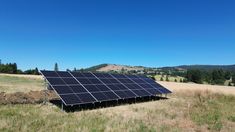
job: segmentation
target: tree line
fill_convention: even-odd
[[[228,85],[232,86],[232,83],[235,84],[235,72],[227,71],[221,69],[209,71],[201,70],[194,69],[196,70],[187,70],[187,72],[185,76],[186,80],[189,82],[193,82],[201,84],[202,83],[215,84],[224,85],[225,81],[228,80],[229,80],[229,84]]]
[[[32,69],[30,69],[23,71],[17,68],[17,64],[15,63],[8,63],[4,64],[0,63],[0,73],[16,74],[28,74],[39,75],[39,71],[38,68]]]

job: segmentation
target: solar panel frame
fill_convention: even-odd
[[[158,90],[159,93],[163,94],[162,91],[161,91],[157,88],[156,88],[153,86],[148,82],[143,79],[148,77],[141,77],[137,76],[138,78],[139,79],[145,82],[145,84],[148,84],[157,90]],[[156,82],[155,81],[155,83],[156,83]]]
[[[136,95],[137,98],[139,96],[135,93],[121,82],[114,76],[111,74],[109,74],[109,75],[118,81],[121,85],[125,87],[131,92]],[[119,73],[119,75],[120,75],[120,74]]]
[[[132,80],[131,77],[130,75],[130,77],[126,75],[124,75],[128,78],[134,83],[143,89],[147,92],[151,94],[153,93],[151,93],[146,90],[140,85]],[[133,76],[132,75],[132,77],[133,77]]]
[[[139,79],[140,79],[146,82],[146,84],[148,84],[151,85],[153,88],[157,89],[159,92],[161,92],[162,94],[169,94],[169,93],[172,93],[171,91],[167,89],[168,92],[161,91],[160,89],[166,89],[166,88],[163,87],[164,87],[149,78],[145,77],[136,76],[139,77]],[[156,88],[154,85],[158,85],[158,87]],[[152,83],[148,82],[151,81]],[[146,80],[149,80],[149,81]],[[153,85],[154,84],[154,85]]]
[[[47,77],[46,76],[47,75],[51,75],[49,74],[46,74],[46,72],[51,72],[52,73],[52,71],[39,71],[41,75],[43,75],[44,76],[44,80],[46,80],[46,82],[50,85],[53,90],[54,91],[55,91],[58,96],[59,94],[59,97],[63,103],[63,104],[67,105],[67,104],[60,95],[54,88],[53,85],[52,86],[50,82],[49,82]],[[53,75],[55,74],[50,74],[52,75]],[[57,76],[58,76],[58,75],[57,74]]]
[[[93,73],[98,79],[99,77],[99,80],[103,82],[108,87],[117,95],[122,99],[128,99],[126,98],[121,98],[119,94],[117,94],[121,92],[120,91],[121,91],[127,94],[128,93],[132,92],[135,96],[131,96],[128,98],[134,98],[139,97],[134,93],[133,92],[134,91],[132,91],[127,87],[124,85],[120,83],[119,82],[117,79],[110,74],[106,73]],[[115,90],[114,91],[112,87],[116,85],[118,85],[125,89]],[[108,80],[112,80],[116,82],[117,83],[113,83],[109,81]],[[105,80],[107,80],[107,81],[108,82],[104,81]],[[119,92],[117,93],[118,90]]]
[[[95,86],[92,88],[97,87],[95,88],[102,86],[104,86],[110,90],[108,91],[101,91],[103,90],[97,91],[96,92],[94,91],[89,93],[94,94],[92,93],[98,94],[96,93],[105,94],[103,93],[111,91],[117,96],[115,97],[119,97],[117,98],[116,99],[117,100],[121,98],[114,92],[104,83],[97,77],[91,72],[85,74],[90,76],[88,76],[88,77],[84,75],[84,76],[78,79],[77,77],[77,80],[80,81],[79,79],[84,78],[86,78],[89,82],[91,78],[95,79],[94,78],[98,80],[99,82],[99,84],[92,84]],[[106,99],[106,101],[110,101],[115,99],[110,99],[108,99],[110,98]],[[80,83],[85,87],[89,86],[88,85]],[[105,101],[104,100],[100,100],[98,101],[97,99],[97,102]],[[71,73],[73,76],[74,71],[73,73]],[[84,74],[83,72],[82,74]]]
[[[59,86],[57,85],[53,85],[49,82],[51,81],[48,81],[46,77],[45,78],[49,85],[51,85],[52,89],[59,95],[59,97],[66,106],[71,105],[77,105],[84,104],[84,102],[76,103],[70,104],[66,103],[66,101],[60,96],[65,95],[71,95],[75,94],[75,95],[79,100],[79,96],[78,98],[77,93],[72,90],[74,92],[72,93],[66,94],[62,94],[58,93],[56,89],[55,90],[54,86]],[[78,81],[77,81],[79,85],[83,87],[87,92],[85,93],[89,93],[96,101],[97,103],[98,101],[83,85],[80,85],[82,84]],[[59,76],[58,72],[55,71],[53,72],[57,74],[57,77],[55,78],[61,78],[59,79],[64,80],[60,77],[62,76]],[[68,72],[72,77],[73,78],[76,80],[78,80],[69,72]],[[66,84],[61,86],[64,86],[70,87],[69,85],[65,83]],[[41,74],[44,75],[43,72],[48,72],[46,71],[41,71]],[[94,101],[90,102],[85,102],[86,103],[93,103]],[[53,71],[49,71],[50,73],[50,75]],[[51,74],[54,75],[53,77],[55,77],[55,75],[56,74]],[[50,76],[49,78],[51,78]],[[83,94],[85,94],[84,92]],[[67,77],[68,79],[68,76]]]
[[[150,82],[149,78],[145,77],[141,77],[136,75],[124,75],[120,74],[100,73],[94,73],[90,72],[86,73],[76,72],[49,71],[48,71],[40,71],[46,81],[50,86],[59,96],[59,97],[66,106],[71,105],[69,106],[98,102],[124,99],[141,97],[148,96],[155,96],[159,93],[163,94],[172,93],[172,92],[159,84],[155,82],[153,83]],[[87,89],[89,84],[95,90]],[[69,96],[71,96],[71,100],[69,100]],[[153,84],[158,85],[153,87]],[[145,86],[149,87],[146,90]],[[76,103],[71,103],[74,101]],[[84,80],[81,82],[79,81]]]

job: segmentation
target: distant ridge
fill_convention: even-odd
[[[148,67],[138,66],[131,66],[123,65],[113,64],[109,64],[103,63],[105,64],[101,64],[94,66],[84,69],[84,71],[91,71],[95,72],[93,71],[104,72],[116,71],[118,72],[124,69],[124,70],[129,71],[133,70],[138,71],[142,71]]]
[[[211,70],[220,69],[228,71],[232,71],[235,72],[235,65],[183,65],[179,66],[165,67],[153,68],[141,66],[130,66],[126,65],[110,64],[101,64],[99,65],[93,66],[89,68],[83,69],[86,71],[96,71],[103,72],[116,71],[120,71],[124,69],[124,70],[131,71],[131,70],[142,71],[146,69],[153,69],[170,70],[182,70],[197,69],[209,71]]]
[[[175,68],[187,70],[191,69],[195,69],[206,70],[206,71],[211,70],[220,69],[228,71],[235,71],[235,65],[183,65],[174,67]]]

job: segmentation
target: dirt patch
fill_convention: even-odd
[[[0,104],[34,104],[41,103],[45,100],[48,100],[57,99],[58,97],[55,93],[54,91],[44,90],[40,91],[31,91],[27,93],[20,92],[12,93],[0,93]]]

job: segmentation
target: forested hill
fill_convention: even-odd
[[[226,71],[230,71],[235,72],[235,65],[187,65],[175,66],[169,67],[153,68],[146,67],[134,66],[114,65],[116,64],[103,64],[95,66],[88,68],[83,70],[92,71],[102,71],[106,72],[111,71],[120,71],[121,69],[132,70],[139,70],[139,71],[147,69],[148,70],[154,69],[169,70],[171,71],[179,69],[180,70],[190,70],[195,69],[209,71],[221,69]]]
[[[235,65],[181,65],[183,66],[178,66],[175,68],[186,69],[184,70],[195,69],[204,70],[208,71],[213,70],[220,69],[228,71],[234,71],[235,73]]]

